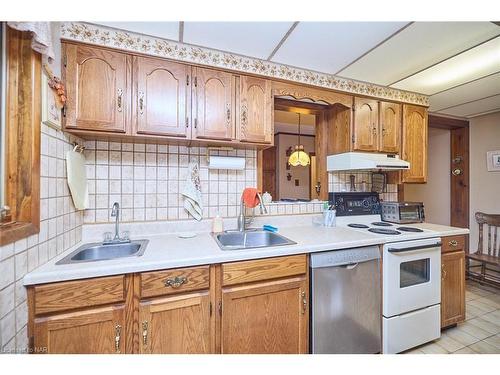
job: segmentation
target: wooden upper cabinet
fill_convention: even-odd
[[[427,168],[428,136],[428,116],[426,108],[413,105],[403,104],[402,148],[402,158],[410,163],[410,169],[403,171],[403,182],[412,183],[425,183],[427,180]]]
[[[353,131],[354,141],[353,147],[355,151],[377,151],[379,147],[378,146],[378,101],[376,100],[356,97],[355,100],[354,125]]]
[[[260,143],[273,143],[274,134],[273,133],[273,103],[271,91],[271,83],[269,80],[246,76],[240,76],[239,105],[239,118],[237,122],[238,139],[243,142]]]
[[[134,78],[136,89],[134,93],[136,124],[136,134],[161,135],[188,138],[189,125],[190,91],[189,82],[191,70],[190,66],[160,59],[141,57],[134,57]]]
[[[380,102],[379,115],[379,134],[380,138],[379,143],[379,149],[381,152],[399,154],[400,148],[401,118],[401,105],[399,104],[388,102]]]
[[[200,138],[230,140],[235,138],[235,77],[230,73],[207,69],[199,68],[194,68],[195,86],[193,93],[193,112],[195,117],[194,132],[193,137]]]
[[[132,348],[126,348],[126,339],[125,313],[124,304],[106,307],[82,310],[75,312],[44,317],[34,319],[34,347],[39,349],[46,348],[46,353],[57,354],[101,354],[128,353]]]
[[[141,302],[139,314],[139,353],[144,354],[148,353],[161,354],[205,354],[212,353],[211,338],[214,334],[211,330],[210,296],[208,291],[196,292],[198,293],[183,294]]]
[[[83,130],[100,131],[118,133],[126,133],[128,129],[130,110],[130,56],[123,53],[82,45],[64,44],[65,66],[64,71],[67,93],[65,128]]]
[[[465,320],[465,252],[462,250],[442,254],[441,297],[441,327],[449,326]]]
[[[226,287],[222,289],[222,328],[221,333],[222,353],[281,354],[299,354],[308,352],[308,289],[305,277],[296,277],[232,287]]]

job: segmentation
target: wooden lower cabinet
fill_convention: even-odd
[[[307,353],[309,312],[308,301],[308,268],[306,254],[273,258],[173,269],[30,286],[28,290],[29,322],[28,332],[31,349],[35,352],[58,353],[170,353],[174,354],[235,353]]]
[[[114,305],[100,308],[88,309],[70,313],[54,315],[35,319],[34,324],[34,351],[42,353],[61,354],[98,354],[127,353],[125,338],[126,334],[124,305]]]
[[[222,353],[288,354],[307,353],[308,347],[308,303],[307,282],[305,277],[299,277],[226,288],[222,289],[222,327],[221,331],[222,339]]]
[[[211,325],[210,296],[208,291],[177,295],[164,298],[159,298],[139,303],[139,332],[140,336],[139,351],[142,354],[152,353],[157,354],[203,354],[214,353],[211,344]]]
[[[442,254],[442,269],[441,292],[441,327],[446,327],[465,320],[465,253],[462,251],[448,253]]]

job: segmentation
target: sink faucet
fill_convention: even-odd
[[[115,243],[130,242],[130,240],[128,239],[122,239],[119,234],[119,223],[120,207],[118,202],[114,202],[111,212],[111,217],[115,217],[115,234],[113,240],[109,241],[110,242]]]
[[[241,196],[240,203],[240,213],[237,220],[237,227],[238,231],[242,232],[245,231],[246,224],[248,224],[251,222],[252,218],[246,218],[245,213],[245,205],[243,197],[243,193]],[[259,199],[259,204],[260,212],[261,214],[266,213],[267,215],[267,209],[263,201],[262,197],[260,193],[257,194],[257,195]]]

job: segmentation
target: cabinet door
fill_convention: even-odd
[[[211,346],[211,312],[209,291],[194,293],[184,294],[141,302],[139,314],[139,342],[140,353],[171,354],[202,354],[214,352]]]
[[[72,129],[123,133],[127,132],[130,114],[130,91],[129,56],[123,53],[82,45],[65,44],[66,63],[64,71],[67,93],[65,128]]]
[[[235,113],[234,109],[235,93],[234,77],[231,73],[199,68],[195,68],[195,84],[194,113],[196,114],[194,126],[196,138],[202,138],[226,140],[234,139],[235,135]]]
[[[116,305],[100,308],[83,310],[65,314],[61,314],[35,319],[34,326],[34,342],[35,350],[53,354],[97,354],[128,353],[132,348],[126,348],[124,310],[124,305]]]
[[[441,327],[445,327],[465,320],[465,251],[454,252],[442,254],[441,297]]]
[[[271,83],[267,80],[253,77],[241,76],[240,79],[239,101],[240,101],[238,128],[238,139],[243,142],[262,143],[271,144],[274,138],[273,129],[273,106],[271,94]]]
[[[354,150],[359,151],[378,151],[378,101],[356,97],[355,100],[354,125],[353,129],[354,143]]]
[[[400,150],[401,113],[401,105],[399,104],[387,102],[380,102],[379,116],[380,114],[379,123],[379,132],[380,138],[379,143],[381,152],[398,154]]]
[[[137,89],[134,95],[135,99],[136,132],[140,134],[173,136],[186,138],[189,134],[189,120],[188,110],[190,106],[190,98],[189,81],[191,68],[187,65],[152,58],[134,57],[135,82]]]
[[[276,354],[287,353],[308,353],[308,299],[306,278],[290,278],[269,282],[248,284],[241,286],[222,288],[222,353],[272,353]]]
[[[402,155],[403,159],[410,163],[410,169],[403,171],[403,182],[425,183],[427,179],[427,147],[428,143],[427,126],[428,122],[427,109],[422,107],[404,104],[403,107]]]

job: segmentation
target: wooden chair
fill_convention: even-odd
[[[483,284],[488,284],[500,288],[500,237],[499,233],[500,221],[500,214],[486,214],[478,211],[475,215],[476,221],[479,225],[479,236],[477,252],[471,254],[469,249],[466,255],[466,274],[468,278],[476,280]],[[487,238],[487,248],[483,242],[484,228],[487,224],[486,230]],[[471,270],[480,266],[480,272]],[[470,264],[472,260],[475,264]]]

